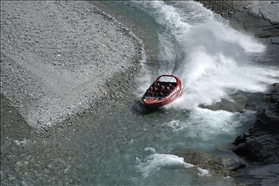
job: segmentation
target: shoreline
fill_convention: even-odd
[[[33,128],[28,125],[17,111],[16,107],[11,107],[9,101],[6,99],[1,99],[1,141],[8,137],[15,140],[24,140],[25,138],[38,139],[37,133],[42,138],[41,143],[37,142],[43,147],[35,147],[42,151],[46,149],[44,145],[45,141],[50,144],[51,143],[50,147],[59,148],[56,144],[60,143],[58,135],[53,134],[58,131],[64,133],[60,133],[64,137],[77,123],[80,117],[84,117],[87,115],[98,115],[99,111],[106,107],[103,106],[111,103],[115,103],[119,100],[123,99],[124,92],[128,91],[133,88],[132,82],[135,75],[141,68],[139,60],[135,59],[135,64],[128,67],[124,67],[120,66],[121,71],[112,73],[114,74],[111,77],[103,81],[104,88],[100,94],[100,97],[97,96],[95,100],[87,100],[89,107],[84,109],[84,110],[75,114],[71,114],[67,115],[66,119],[62,120],[55,125],[47,126],[49,125],[44,126],[38,130],[37,128]],[[2,122],[3,116],[8,117],[3,120],[11,121],[8,126],[10,130],[2,131]],[[113,18],[100,11],[95,7],[96,14],[102,14],[106,16],[109,22]],[[129,30],[124,27],[122,31],[129,35]],[[61,149],[57,149],[57,153],[61,153]],[[140,49],[139,50],[142,54],[142,47],[138,46]],[[20,125],[13,125],[12,122],[15,122]],[[52,133],[54,138],[48,138]],[[60,64],[51,64],[55,67]],[[1,93],[2,93],[2,83],[1,85]],[[4,106],[2,105],[2,101],[4,102]],[[69,153],[69,157],[73,155]],[[5,126],[5,130],[8,125]],[[126,82],[122,84],[122,82]],[[3,95],[1,94],[1,98]],[[4,110],[2,113],[2,109]],[[66,127],[71,126],[73,127]]]
[[[229,21],[229,25],[233,28],[237,30],[252,34],[256,37],[260,39],[264,42],[267,38],[279,37],[278,28],[279,30],[279,15],[275,16],[270,16],[277,13],[275,7],[279,7],[279,2],[273,1],[246,1],[242,0],[238,1],[222,0],[216,1],[198,0],[194,0],[201,3],[205,7],[209,9],[215,13],[220,15]],[[274,41],[274,42],[270,44],[278,44],[278,41]]]
[[[27,124],[39,132],[47,131],[54,126],[60,127],[73,122],[77,116],[81,116],[85,114],[97,114],[101,107],[107,107],[109,103],[124,98],[123,93],[131,88],[134,76],[141,68],[142,61],[145,60],[143,44],[130,30],[110,16],[101,11],[90,3],[84,2],[39,2],[35,3],[21,2],[1,2],[2,9],[1,13],[3,25],[1,29],[1,59],[2,63],[1,84],[1,96],[5,96],[23,117]],[[1,119],[1,123],[8,122]]]

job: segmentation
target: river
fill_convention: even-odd
[[[247,96],[259,93],[263,93],[268,85],[278,81],[278,67],[261,65],[266,47],[252,36],[241,33],[229,27],[227,21],[203,7],[200,3],[189,1],[164,2],[160,1],[94,1],[93,3],[131,29],[144,43],[147,57],[143,64],[143,70],[136,79],[139,88],[127,94],[127,98],[121,105],[113,105],[100,113],[98,117],[88,117],[81,120],[78,129],[74,129],[68,132],[65,138],[55,139],[63,143],[64,153],[57,153],[53,150],[45,153],[46,159],[42,159],[42,171],[24,178],[27,182],[35,178],[45,184],[47,179],[49,184],[68,185],[194,185],[215,185],[231,184],[231,181],[223,178],[210,176],[211,173],[189,162],[184,162],[183,158],[173,155],[175,151],[186,150],[196,150],[209,153],[214,153],[215,149],[232,143],[235,138],[255,122],[255,111],[247,109],[243,112],[230,112],[223,110],[211,110],[199,107],[199,105],[209,105],[222,100],[227,100],[226,104],[234,103],[237,95]],[[140,102],[140,97],[156,77],[163,73],[171,73],[180,77],[184,85],[184,95],[170,106],[154,111],[147,110]],[[39,160],[37,156],[22,153],[16,169],[21,172],[25,172],[21,168],[25,161]],[[9,145],[15,148],[29,140],[16,143],[6,144],[3,148]],[[51,158],[46,154],[51,153]]]

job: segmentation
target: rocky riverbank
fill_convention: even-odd
[[[242,135],[236,138],[231,149],[246,162],[243,164],[234,163],[235,169],[232,169],[228,172],[233,172],[232,176],[234,177],[237,185],[266,185],[275,186],[279,185],[279,134],[279,85],[277,81],[272,84],[268,93],[263,97],[262,102],[257,103],[257,109],[258,111],[256,115],[257,120],[254,124],[248,131],[244,131]],[[229,20],[231,26],[240,31],[244,31],[257,37],[264,43],[266,44],[266,50],[265,61],[261,62],[279,67],[279,14],[278,16],[279,2],[277,1],[209,1],[199,0],[204,6],[221,15]],[[226,168],[223,162],[221,169],[223,173]],[[269,62],[273,60],[273,64]]]
[[[237,145],[233,149],[234,152],[240,156],[248,159],[251,163],[245,169],[237,171],[234,176],[236,179],[236,183],[240,184],[251,185],[279,185],[279,178],[278,180],[279,173],[279,107],[279,84],[276,83],[271,86],[269,91],[266,95],[264,99],[264,106],[257,112],[256,117],[257,119],[253,127],[246,131],[234,141],[234,145]]]
[[[197,0],[200,2],[207,8],[227,19],[230,21],[230,25],[238,30],[247,32],[254,35],[259,38],[272,38],[271,44],[279,44],[278,40],[279,32],[278,34],[279,24],[279,17],[278,13],[279,3],[278,1],[265,1],[261,2],[255,1],[233,1],[221,0],[213,1]]]

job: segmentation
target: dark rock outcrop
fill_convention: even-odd
[[[266,94],[263,101],[255,104],[247,102],[247,105],[258,111],[256,115],[257,120],[251,128],[235,139],[233,151],[238,155],[247,159],[246,168],[237,170],[236,174],[232,175],[235,179],[237,185],[260,185],[279,186],[279,101],[279,84],[276,83],[271,86],[268,94]],[[214,12],[228,19],[230,25],[237,30],[252,34],[261,40],[266,46],[266,51],[263,57],[264,61],[258,61],[261,63],[273,66],[279,66],[279,56],[278,52],[279,48],[279,27],[278,12],[277,8],[279,3],[278,1],[259,1],[255,2],[249,1],[239,1],[219,0],[213,1],[197,0]]]
[[[240,11],[243,9],[247,9],[247,3],[245,3],[238,1],[220,0],[209,1],[207,0],[195,0],[203,4],[203,6],[222,16],[226,18],[230,18],[231,15],[238,11]]]
[[[279,184],[279,164],[273,164],[269,165],[251,165],[240,171],[235,174],[234,177],[237,184],[237,185],[246,186],[263,186],[261,185],[268,186],[278,186]]]
[[[250,162],[246,169],[238,170],[234,176],[237,185],[260,185],[279,186],[279,119],[279,83],[275,83],[270,87],[270,91],[265,97],[265,105],[256,115],[257,120],[251,128],[240,136],[235,139],[234,144],[237,146],[232,150],[240,156],[247,158]]]
[[[254,162],[260,162],[264,164],[268,164],[279,163],[279,83],[274,83],[270,89],[270,93],[265,95],[265,101],[266,105],[255,115],[257,119],[252,128],[245,132],[241,136],[237,137],[234,143],[237,146],[234,150],[238,155],[247,157],[250,160]]]
[[[241,11],[233,14],[230,18],[230,22],[233,27],[239,28],[243,27],[242,28],[251,33],[254,33],[255,36],[259,38],[263,38],[278,37],[279,35],[279,24],[276,24],[272,23],[269,21],[250,11]]]

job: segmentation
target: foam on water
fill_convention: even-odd
[[[209,171],[205,169],[203,169],[199,167],[198,166],[198,171],[199,171],[198,175],[201,176],[210,176]]]
[[[222,134],[232,134],[236,133],[235,129],[243,124],[248,123],[253,123],[255,120],[255,111],[247,111],[244,113],[233,113],[221,110],[217,111],[214,111],[206,109],[198,108],[193,108],[187,120],[173,120],[162,125],[164,125],[173,129],[173,131],[181,131],[187,134],[188,137],[194,137],[198,134],[201,139],[205,140],[217,138],[217,135]]]
[[[279,75],[278,71],[267,67],[255,65],[250,57],[254,53],[259,53],[264,52],[264,46],[249,36],[246,36],[230,28],[226,27],[221,23],[215,21],[207,24],[196,26],[186,34],[185,33],[181,43],[185,53],[185,57],[179,64],[180,68],[176,72],[180,77],[184,83],[185,91],[181,107],[194,107],[200,104],[206,104],[208,105],[215,101],[218,101],[222,98],[224,98],[234,91],[239,90],[250,92],[263,92],[266,90],[266,86],[275,82]]]
[[[249,92],[265,92],[268,85],[278,81],[279,77],[278,67],[271,67],[260,65],[255,62],[265,51],[265,46],[253,37],[239,32],[229,27],[225,21],[221,21],[216,18],[212,12],[202,7],[200,3],[192,2],[178,2],[173,5],[168,5],[161,1],[149,1],[143,3],[144,7],[151,11],[157,22],[166,28],[166,31],[158,34],[161,49],[158,58],[163,59],[159,66],[158,75],[165,73],[171,73],[180,77],[184,85],[184,94],[180,100],[172,105],[176,107],[185,108],[194,108],[201,104],[208,105],[223,98],[230,99],[230,94],[238,90]],[[154,74],[144,77],[149,77],[149,83],[143,85],[146,89],[153,80]],[[191,16],[191,10],[198,13]],[[194,20],[201,20],[195,22]]]
[[[172,152],[176,150],[183,149],[194,149],[206,151],[211,151],[217,147],[215,146],[223,146],[229,144],[239,135],[243,132],[243,127],[247,128],[253,124],[256,120],[254,111],[247,111],[244,113],[233,113],[221,110],[215,111],[199,108],[194,108],[189,111],[185,112],[185,119],[181,118],[174,118],[167,122],[161,124],[161,127],[169,132],[164,135],[160,138],[160,144],[156,148],[159,152],[163,151]]]
[[[184,162],[184,158],[180,157],[170,154],[160,154],[156,153],[150,155],[142,162],[138,158],[138,168],[142,173],[144,177],[150,176],[149,175],[153,172],[162,168],[167,167],[172,168],[170,167],[176,168],[180,167],[185,168],[189,168],[194,166],[194,165],[187,163]]]
[[[163,168],[179,168],[186,169],[190,168],[195,167],[197,170],[196,174],[199,176],[210,176],[209,170],[203,169],[198,166],[188,163],[185,162],[183,157],[179,157],[175,155],[169,154],[162,154],[156,153],[155,154],[155,149],[151,147],[148,147],[144,149],[147,150],[151,150],[150,149],[154,150],[153,154],[147,156],[144,160],[139,160],[141,159],[137,158],[137,168],[142,174],[144,178],[150,176],[157,171],[161,170]]]

